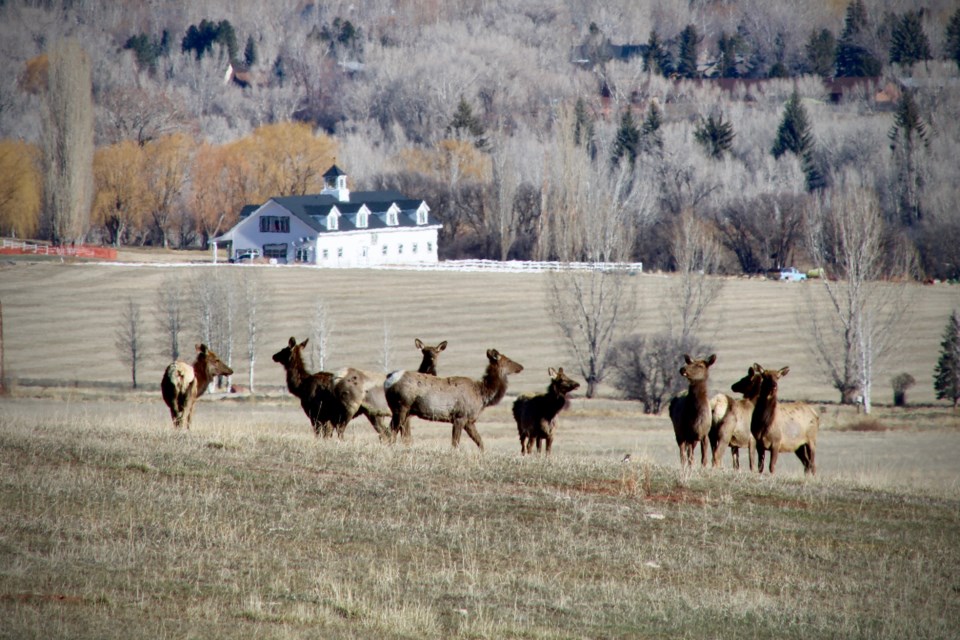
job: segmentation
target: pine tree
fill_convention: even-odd
[[[616,136],[612,157],[613,164],[619,164],[619,161],[626,156],[632,165],[635,164],[636,158],[639,152],[641,133],[633,118],[632,111],[628,108],[622,113],[621,120]]]
[[[582,97],[576,101],[574,115],[575,119],[574,126],[574,140],[576,145],[592,148],[593,144],[594,130],[594,124],[588,114],[585,102]]]
[[[244,52],[244,62],[247,68],[253,67],[256,63],[258,58],[257,53],[256,44],[251,34],[247,40]]]
[[[844,28],[837,48],[836,61],[837,77],[870,77],[879,75],[883,64],[869,51],[864,42],[868,24],[866,8],[862,0],[854,0],[847,8]]]
[[[646,152],[659,152],[663,147],[662,133],[660,131],[662,124],[662,113],[659,107],[655,101],[651,101],[649,105],[647,115],[642,124],[640,132],[641,149]]]
[[[677,73],[684,78],[696,78],[698,74],[698,63],[699,45],[702,39],[699,35],[694,25],[690,24],[680,33],[679,54],[677,68]]]
[[[720,77],[725,78],[736,78],[741,76],[737,67],[737,58],[742,48],[742,42],[738,35],[727,36],[726,32],[721,32],[718,42],[719,56],[718,64]]]
[[[664,76],[668,76],[672,71],[672,63],[670,53],[663,44],[656,30],[651,30],[647,45],[647,49],[643,56],[643,67],[645,71],[657,74]]]
[[[944,332],[941,344],[941,352],[934,373],[934,387],[937,399],[947,399],[951,401],[955,410],[960,402],[960,317],[955,310],[951,315]]]
[[[771,151],[775,158],[779,158],[784,154],[790,152],[800,157],[806,178],[807,188],[810,192],[821,188],[826,185],[824,175],[817,165],[814,155],[814,143],[807,114],[800,100],[799,93],[795,89],[785,107],[783,118],[778,128],[774,145]]]
[[[836,56],[836,40],[832,32],[827,29],[822,29],[819,33],[815,31],[812,32],[805,47],[806,65],[809,72],[825,78],[833,76],[834,70],[834,64]]]
[[[474,114],[470,105],[462,95],[457,109],[447,129],[448,134],[452,134],[456,137],[467,138],[472,139],[474,146],[479,149],[486,149],[488,145],[486,137],[485,129],[479,119]]]
[[[711,113],[705,120],[701,118],[696,128],[694,135],[695,139],[704,149],[709,157],[715,159],[721,159],[724,153],[730,150],[734,136],[732,124],[724,121],[722,112],[715,117]]]
[[[954,60],[960,70],[960,8],[955,12],[951,17],[945,29],[945,41],[944,45],[946,54],[948,58]]]
[[[908,11],[895,23],[891,36],[891,42],[889,55],[891,63],[899,64],[909,67],[917,62],[929,60],[932,58],[929,40],[923,30],[920,11]]]

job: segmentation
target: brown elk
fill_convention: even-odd
[[[197,398],[205,393],[211,381],[217,376],[233,376],[233,370],[220,360],[218,356],[204,344],[196,344],[197,354],[193,365],[180,361],[176,361],[167,366],[161,382],[161,390],[164,401],[169,409],[175,428],[185,427],[189,430]]]
[[[463,430],[483,450],[482,438],[476,428],[476,421],[484,408],[497,404],[506,393],[509,375],[522,372],[522,366],[494,349],[489,349],[487,353],[488,365],[482,379],[478,380],[460,376],[441,378],[417,372],[397,371],[387,376],[385,383],[386,400],[392,412],[391,428],[394,434],[401,433],[405,440],[410,438],[409,417],[414,416],[430,421],[452,423],[452,445],[457,448]]]
[[[734,400],[724,395],[726,402],[722,403],[725,409],[720,416],[715,410],[713,424],[709,436],[713,455],[712,460],[714,468],[720,466],[724,450],[728,445],[731,450],[733,468],[740,470],[739,448],[748,448],[749,466],[752,472],[755,467],[756,443],[750,430],[751,419],[757,398],[760,392],[760,373],[762,368],[754,363],[748,370],[746,375],[731,386],[733,392],[742,394],[742,398]]]
[[[795,452],[802,463],[807,474],[815,474],[816,469],[815,462],[816,439],[820,422],[819,412],[804,402],[778,402],[778,381],[789,372],[789,366],[778,370],[763,369],[758,365],[754,365],[760,369],[760,389],[751,420],[751,431],[756,441],[759,473],[763,472],[765,452],[770,451],[769,472],[773,475],[779,453],[786,452]]]
[[[712,413],[707,391],[707,382],[709,375],[709,369],[716,361],[716,355],[712,354],[706,359],[693,360],[690,356],[684,355],[685,364],[679,371],[681,376],[688,378],[688,392],[672,397],[669,406],[669,413],[674,429],[677,443],[680,450],[681,466],[692,466],[694,453],[697,443],[701,445],[701,462],[704,467],[707,461],[706,442],[712,423]]]
[[[287,346],[273,355],[273,360],[284,367],[288,391],[300,400],[301,406],[310,421],[316,436],[331,437],[335,430],[341,438],[347,424],[361,409],[364,391],[355,377],[340,377],[328,372],[309,373],[304,365],[303,350],[309,342],[309,338],[298,344],[295,338],[291,337]],[[372,418],[371,422],[380,434],[384,435],[383,430]]]
[[[415,341],[416,348],[422,351],[423,358],[417,372],[437,376],[437,363],[439,358],[439,354],[444,351],[447,345],[447,341],[443,341],[436,346],[429,346],[424,344],[418,337]]]
[[[348,384],[361,390],[359,404],[350,404],[347,410],[352,411],[351,415],[365,415],[381,439],[390,439],[391,435],[387,427],[386,421],[391,417],[391,411],[386,401],[384,389],[385,374],[352,368],[346,368],[337,373],[338,384]],[[338,436],[342,437],[347,423],[342,423],[338,428]]]
[[[566,376],[561,368],[555,370],[551,368],[547,370],[551,380],[546,392],[541,394],[525,394],[518,397],[513,404],[512,412],[516,421],[521,445],[521,455],[532,453],[532,445],[536,442],[537,453],[541,452],[541,445],[545,441],[546,454],[550,455],[558,413],[568,405],[568,394],[579,388],[579,383]]]

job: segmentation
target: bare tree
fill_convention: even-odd
[[[115,336],[115,344],[118,356],[123,363],[130,367],[133,388],[137,389],[137,374],[138,368],[145,355],[144,338],[141,317],[140,305],[133,300],[128,298],[120,317]]]
[[[194,316],[197,323],[197,331],[202,341],[218,354],[228,365],[232,365],[232,358],[235,340],[234,318],[236,317],[239,297],[237,279],[227,274],[224,269],[218,268],[211,270],[204,270],[198,273],[192,283],[190,295],[195,306]],[[215,389],[218,385],[215,379],[211,384]]]
[[[719,295],[723,287],[723,281],[715,276],[720,263],[720,248],[714,237],[712,229],[703,221],[695,217],[689,208],[682,213],[674,229],[672,251],[676,266],[677,275],[668,288],[662,309],[668,316],[667,325],[680,331],[678,337],[681,343],[686,343],[699,326],[705,312]]]
[[[518,164],[519,156],[515,154],[518,150],[508,145],[509,139],[504,135],[499,136],[492,154],[492,223],[488,231],[489,235],[498,242],[499,260],[507,260],[509,253],[517,234],[518,224],[515,201],[521,180]]]
[[[257,271],[253,269],[251,273],[240,279],[240,295],[242,302],[241,312],[246,322],[246,354],[248,365],[248,386],[251,393],[255,391],[255,381],[254,376],[256,360],[256,352],[260,337],[259,331],[264,315],[269,308],[265,299],[265,289]]]
[[[809,318],[814,352],[845,404],[862,404],[866,414],[871,410],[872,386],[878,361],[897,347],[901,336],[898,331],[908,304],[906,284],[911,273],[912,262],[908,253],[890,245],[886,239],[882,217],[876,195],[848,175],[841,185],[814,201],[808,219],[808,243],[813,260],[831,276],[810,282],[812,300],[808,300],[802,315]],[[900,282],[883,278],[896,275]],[[897,260],[890,260],[890,254],[897,255]]]
[[[381,364],[384,372],[388,372],[392,369],[390,364],[392,351],[391,346],[391,334],[389,326],[385,318],[383,321],[383,341],[381,347]]]
[[[94,125],[90,59],[77,40],[67,39],[55,44],[49,55],[48,83],[43,108],[42,158],[44,183],[40,234],[56,244],[82,241],[88,230],[94,192],[93,169],[94,141]]]
[[[155,317],[161,342],[161,352],[169,356],[170,361],[176,361],[180,355],[180,336],[184,329],[188,290],[178,273],[164,276],[157,293]]]
[[[326,305],[322,300],[318,300],[315,306],[311,329],[310,352],[313,365],[317,370],[323,370],[330,353],[330,339],[333,333],[333,324]]]

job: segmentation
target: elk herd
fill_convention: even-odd
[[[309,339],[299,342],[292,336],[286,345],[271,358],[283,367],[288,391],[299,400],[316,436],[342,438],[348,423],[358,416],[365,416],[382,441],[411,440],[410,417],[452,425],[451,444],[457,448],[463,431],[483,451],[484,445],[476,423],[484,408],[498,404],[507,392],[509,376],[523,371],[523,366],[493,348],[486,351],[487,365],[479,379],[461,376],[439,377],[436,370],[439,356],[447,347],[446,341],[430,347],[417,338],[414,345],[423,355],[418,371],[397,370],[387,375],[349,367],[337,372],[308,372],[303,353]],[[679,448],[681,468],[693,467],[696,447],[699,443],[701,464],[707,466],[707,441],[710,445],[712,466],[720,466],[725,449],[730,448],[734,468],[740,469],[739,449],[747,449],[750,469],[763,473],[765,457],[769,451],[769,473],[773,474],[780,453],[796,453],[807,474],[814,474],[819,412],[804,402],[780,402],[777,397],[779,380],[788,374],[789,367],[773,370],[754,363],[730,389],[741,398],[708,393],[709,368],[716,362],[716,354],[700,360],[686,355],[679,374],[689,382],[687,390],[671,398],[668,411]],[[531,454],[535,443],[537,451],[551,452],[558,415],[569,403],[569,395],[581,386],[559,369],[550,368],[548,386],[544,393],[518,395],[512,407],[520,441],[521,455]],[[189,428],[196,401],[216,377],[233,375],[233,370],[204,344],[197,344],[194,364],[177,361],[166,367],[160,387],[175,428]]]

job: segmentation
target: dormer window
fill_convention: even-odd
[[[357,213],[357,219],[356,226],[359,228],[366,228],[368,225],[368,213],[362,210]]]
[[[386,225],[390,226],[394,226],[398,225],[398,216],[396,210],[391,209],[387,213]]]
[[[422,207],[417,210],[417,214],[416,219],[418,225],[422,225],[427,224],[428,220],[428,215],[426,210]]]
[[[328,231],[333,231],[339,228],[338,224],[338,220],[339,216],[335,211],[331,211],[327,217],[327,222],[326,227]]]

